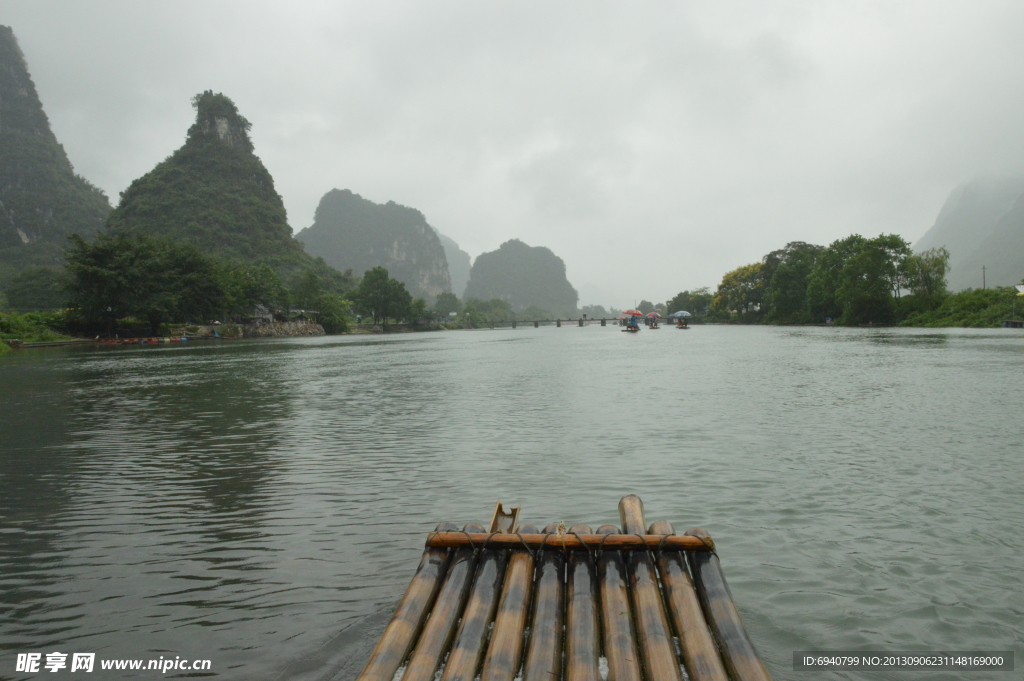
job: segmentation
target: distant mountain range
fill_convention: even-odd
[[[475,298],[483,300],[499,298],[509,303],[517,312],[531,307],[565,317],[575,316],[577,311],[578,293],[566,278],[566,268],[563,260],[546,247],[532,247],[517,239],[513,239],[504,243],[495,251],[482,254],[475,259],[464,295],[465,299]]]
[[[0,290],[15,273],[32,266],[60,266],[62,250],[68,245],[67,238],[72,232],[91,240],[102,226],[111,209],[106,195],[75,173],[67,156],[52,130],[11,27],[0,26]]]
[[[395,203],[377,204],[348,190],[332,189],[322,197],[312,225],[293,236],[282,200],[268,171],[255,153],[249,133],[251,125],[228,96],[208,90],[193,98],[196,116],[182,146],[127,188],[113,211],[105,195],[74,172],[63,148],[55,138],[11,28],[0,25],[0,292],[18,272],[35,265],[58,267],[71,233],[91,241],[100,230],[146,232],[192,244],[208,254],[238,262],[267,264],[286,276],[309,268],[327,277],[350,268],[357,277],[378,264],[387,268],[391,276],[405,283],[411,294],[431,302],[441,293],[452,292],[465,298],[502,298],[521,311],[532,306],[563,317],[575,314],[579,295],[566,278],[565,262],[547,248],[529,246],[513,238],[497,250],[478,257],[474,265],[457,243],[432,227],[420,211]]]
[[[985,281],[988,286],[1004,286],[1020,283],[1024,276],[1024,177],[979,177],[951,191],[933,226],[913,247],[916,252],[944,246],[950,253],[950,270],[947,276],[950,291],[982,287],[982,267],[985,267]]]

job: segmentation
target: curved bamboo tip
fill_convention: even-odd
[[[715,544],[709,533],[701,527],[695,527],[686,531],[685,536],[692,536],[700,538],[711,552],[715,552]]]
[[[659,520],[651,524],[648,530],[648,534],[657,535],[674,535],[675,531],[673,525],[668,520]]]
[[[643,502],[637,495],[631,494],[621,498],[618,506],[623,532],[629,534],[643,533],[646,527],[644,508]]]

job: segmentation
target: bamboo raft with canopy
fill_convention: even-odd
[[[552,524],[540,530],[530,524],[518,524],[519,506],[506,512],[499,501],[488,529],[472,522],[460,530],[453,523],[441,523],[428,537],[419,567],[357,681],[626,681],[770,681],[770,677],[747,634],[732,599],[711,537],[699,527],[678,536],[670,522],[662,520],[646,526],[641,498],[629,494],[618,503],[622,527]]]

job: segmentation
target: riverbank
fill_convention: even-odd
[[[196,338],[217,337],[229,339],[252,338],[271,338],[317,336],[327,335],[322,325],[310,322],[272,322],[274,323],[242,324],[193,325],[169,325],[167,331],[169,336],[184,336],[190,338]]]
[[[64,342],[72,340],[72,337],[59,332],[54,329],[60,326],[61,318],[59,314],[50,312],[32,312],[24,313],[0,312],[0,341],[8,341],[7,345],[15,345],[9,341],[16,341],[20,343],[33,343]]]
[[[277,322],[260,324],[178,325],[167,327],[167,335],[105,338],[74,338],[60,334],[45,326],[20,323],[5,325],[2,329],[5,333],[0,338],[0,357],[13,350],[81,345],[107,345],[111,344],[124,345],[146,344],[153,345],[160,343],[220,339],[228,340],[258,338],[313,337],[326,335],[322,325],[308,322]],[[15,317],[8,314],[3,320],[7,321]],[[19,315],[23,318],[29,315]]]
[[[909,316],[899,325],[909,327],[936,328],[994,328],[1002,326],[1004,321],[1018,319],[1024,315],[1024,298],[1020,297],[1015,287],[998,287],[986,289],[969,289],[948,295],[938,307],[933,310],[914,313]]]

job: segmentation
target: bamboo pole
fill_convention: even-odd
[[[480,681],[513,681],[519,669],[522,656],[524,631],[529,609],[534,565],[533,556],[524,549],[513,551],[508,563],[503,589],[490,641],[481,672]],[[537,529],[531,525],[521,525],[516,531],[525,534],[537,534]]]
[[[543,550],[538,559],[530,637],[523,669],[523,681],[560,681],[562,669],[562,638],[564,615],[564,579],[565,555],[561,550]],[[558,524],[550,524],[543,529],[544,534],[557,534]]]
[[[660,681],[681,681],[680,665],[675,653],[674,644],[659,586],[656,570],[650,555],[646,552],[632,552],[627,556],[632,592],[639,646],[648,678]],[[646,529],[643,504],[637,495],[627,495],[620,500],[619,509],[624,532],[644,533]]]
[[[394,675],[408,655],[440,588],[447,564],[448,552],[442,548],[428,548],[423,553],[419,566],[393,616],[382,635],[357,681],[392,681]],[[456,530],[457,526],[452,523],[442,523],[435,528],[438,533]]]
[[[455,633],[458,620],[468,595],[474,560],[474,551],[469,548],[456,549],[448,568],[443,585],[438,595],[434,606],[412,653],[401,681],[433,681],[437,669],[442,661]],[[474,522],[463,527],[466,532],[482,532],[484,527]]]
[[[608,681],[640,681],[642,677],[634,633],[634,629],[628,591],[626,570],[623,556],[619,551],[603,551],[598,561],[598,574],[601,598],[601,616],[604,633],[604,648],[609,668]],[[596,530],[598,534],[618,534],[618,528],[612,525],[603,525]]]
[[[489,628],[495,617],[504,580],[509,554],[507,550],[486,549],[481,552],[473,579],[470,595],[462,615],[462,620],[446,662],[441,681],[474,681],[486,650]]]
[[[657,561],[669,614],[680,642],[683,660],[687,673],[692,681],[728,681],[728,677],[702,610],[694,587],[680,553],[659,553]],[[648,530],[650,534],[674,535],[675,531],[670,522],[664,520],[653,523]]]
[[[599,681],[600,632],[598,621],[598,607],[595,567],[588,555],[576,551],[568,555],[566,635],[565,681]],[[569,528],[569,533],[588,534],[592,532],[590,525],[578,524]]]
[[[429,533],[425,545],[434,548],[461,548],[469,546],[512,549],[523,548],[524,544],[532,550],[543,548],[548,549],[555,548],[567,550],[594,550],[598,549],[615,550],[646,550],[650,549],[696,551],[714,550],[712,540],[692,536],[635,534],[621,534],[617,532],[606,536],[600,534],[562,535],[555,537],[539,533],[500,534],[478,533],[467,533],[459,531]]]
[[[757,653],[743,625],[724,576],[717,555],[713,552],[693,553],[686,555],[696,589],[707,619],[718,643],[726,669],[733,681],[770,681],[770,675]],[[685,534],[702,538],[710,536],[701,528],[693,528]]]

